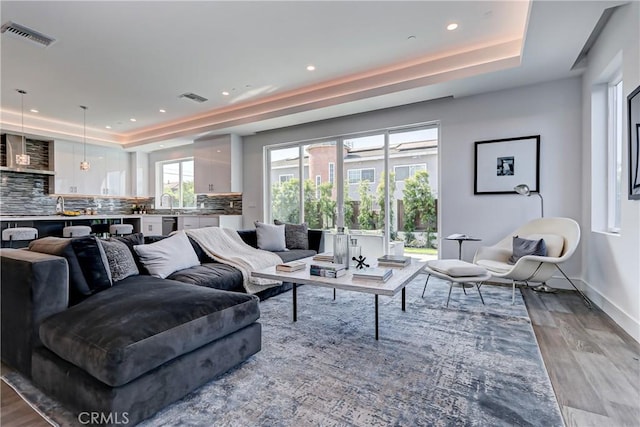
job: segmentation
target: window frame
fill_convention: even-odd
[[[404,182],[406,178],[404,179],[398,179],[397,169],[400,168],[405,168],[405,167],[409,168],[409,174],[406,176],[409,178],[413,176],[418,171],[416,170],[415,169],[413,174],[411,174],[411,168],[422,166],[425,168],[423,169],[418,169],[421,170],[427,171],[427,164],[425,163],[416,163],[414,164],[398,165],[394,165],[394,172],[395,182]]]
[[[358,185],[363,181],[362,176],[362,172],[366,170],[367,171],[371,170],[373,173],[373,180],[369,180],[369,182],[373,184],[376,182],[375,179],[376,177],[375,168],[355,168],[351,169],[347,169],[347,181],[349,185]],[[357,181],[358,182],[351,182],[350,175],[353,172],[358,172],[359,177]]]
[[[281,185],[282,184],[292,179],[294,179],[294,174],[279,174],[278,177],[278,181]],[[287,178],[284,180],[283,182],[283,178]]]
[[[185,157],[185,158],[165,160],[156,162],[156,200],[158,201],[156,209],[164,209],[164,207],[160,208],[162,195],[165,194],[164,189],[164,166],[172,164],[178,164],[178,198],[173,201],[177,203],[172,207],[175,209],[197,209],[197,195],[195,192],[195,164],[194,157]],[[193,179],[194,181],[194,206],[184,206],[183,184],[184,185],[183,163],[191,162],[194,173]]]
[[[623,83],[621,74],[617,74],[607,85],[607,160],[606,164],[607,194],[607,212],[606,229],[608,233],[619,234],[621,230],[620,225],[622,202],[622,175],[623,125],[624,118],[623,113],[624,104]]]

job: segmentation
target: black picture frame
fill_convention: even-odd
[[[531,135],[519,137],[480,141],[475,141],[474,195],[491,194],[515,194],[514,186],[521,184],[527,184],[531,192],[540,192],[540,135]]]
[[[629,151],[628,155],[629,161],[629,187],[628,196],[629,200],[640,200],[640,137],[640,85],[634,91],[630,93],[627,99],[628,105],[628,129]]]

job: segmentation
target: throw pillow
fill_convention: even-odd
[[[29,242],[29,250],[42,253],[64,257],[67,261],[69,268],[69,306],[74,305],[80,302],[84,299],[92,294],[92,292],[87,282],[77,257],[71,244],[71,238],[51,237],[46,237]]]
[[[259,249],[276,252],[281,251],[286,251],[285,229],[285,225],[272,225],[263,223],[256,221],[255,223],[257,239],[257,244]]]
[[[121,241],[112,238],[108,241],[104,240],[99,241],[105,252],[112,278],[114,283],[132,275],[138,275],[139,271],[133,256],[127,245]]]
[[[132,233],[132,234],[121,236],[112,236],[109,240],[117,240],[125,244],[129,249],[135,261],[137,267],[140,274],[148,274],[145,269],[140,260],[137,253],[135,252],[134,247],[136,245],[141,245],[145,243],[143,233]]]
[[[530,240],[514,236],[513,239],[513,252],[508,261],[510,265],[511,264],[515,264],[521,257],[528,255],[547,256],[547,252],[546,245],[544,239]]]
[[[301,224],[294,224],[284,223],[278,220],[274,220],[274,225],[285,225],[285,237],[286,247],[289,249],[302,249],[306,250],[309,248],[308,233],[308,226],[306,222]]]
[[[84,236],[86,237],[75,238],[71,239],[71,244],[81,267],[83,274],[92,294],[99,292],[112,286],[112,281],[107,259],[103,248],[98,242],[97,238],[93,236]]]
[[[200,264],[197,256],[187,236],[184,232],[180,231],[166,238],[155,243],[134,246],[134,249],[140,258],[141,262],[148,271],[150,275],[161,278],[165,278],[174,272],[180,270],[195,266]]]

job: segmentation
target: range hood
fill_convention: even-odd
[[[44,169],[37,169],[32,166],[23,166],[16,164],[16,154],[22,154],[22,137],[17,135],[5,134],[3,137],[3,141],[6,145],[6,165],[0,166],[0,170],[13,172],[37,174],[54,175],[55,171]]]

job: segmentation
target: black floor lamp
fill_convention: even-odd
[[[525,196],[530,196],[532,193],[528,185],[526,184],[519,184],[514,187],[514,191],[519,194]],[[544,282],[538,286],[533,288],[534,291],[549,293],[553,293],[557,292],[557,289],[550,287]],[[541,205],[541,217],[544,218],[544,205],[543,198],[539,192],[534,192],[539,196]]]

